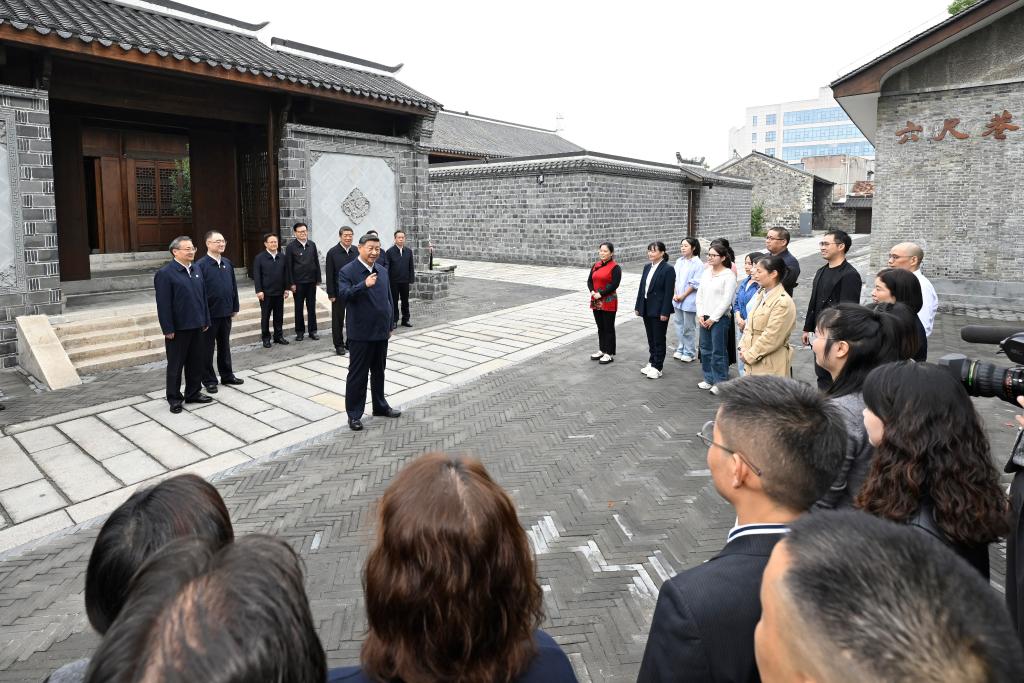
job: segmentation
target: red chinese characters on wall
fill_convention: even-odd
[[[981,136],[1003,141],[1007,139],[1006,132],[1018,131],[1020,127],[1012,123],[1013,117],[1009,111],[1004,109],[1001,114],[994,114],[986,126]],[[929,141],[941,142],[946,139],[947,134],[956,140],[963,140],[971,137],[970,133],[958,130],[961,120],[958,116],[944,119],[941,129],[934,135],[927,137]],[[909,142],[918,142],[921,138],[920,134],[924,132],[924,127],[907,119],[906,126],[896,131],[895,135],[899,138],[897,144],[905,144]]]

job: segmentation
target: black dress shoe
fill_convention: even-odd
[[[240,385],[244,384],[244,380],[236,377],[232,377],[230,378],[221,380],[221,384],[228,385]]]
[[[207,385],[204,387],[207,392],[207,393],[214,394],[218,392],[218,388],[217,385]]]
[[[376,411],[372,413],[375,416],[380,416],[392,418],[398,418],[402,413],[402,411],[394,408],[390,408],[385,412],[378,412]]]
[[[312,333],[309,333],[309,338],[312,340],[316,341],[320,338],[318,334],[314,333],[310,332]]]
[[[180,404],[171,404],[170,407],[170,412],[174,414],[182,413],[184,407]]]
[[[199,394],[192,398],[186,398],[184,403],[191,404],[199,403],[200,404],[211,403],[214,399],[207,395]]]
[[[270,340],[266,340],[262,342],[263,347],[266,348],[270,348],[272,347],[272,343]]]
[[[408,321],[406,321],[401,323],[401,326],[405,327],[409,327],[410,328],[414,326]]]
[[[344,356],[347,352],[345,348],[343,347],[336,347],[335,350],[336,355],[340,356]]]
[[[364,429],[362,422],[358,419],[349,419],[348,423],[351,430],[354,431],[360,431]]]
[[[287,345],[291,343],[286,339],[282,337],[282,338],[275,339],[274,342],[275,343],[282,345]]]
[[[296,336],[295,340],[298,342],[298,341],[302,341],[304,338],[304,333],[297,333]]]

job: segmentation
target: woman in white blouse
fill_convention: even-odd
[[[734,257],[731,247],[719,240],[711,241],[707,254],[708,265],[703,274],[697,291],[696,310],[700,336],[699,345],[704,380],[697,384],[699,388],[718,393],[716,385],[728,379],[728,361],[731,313],[737,286],[737,279],[731,268]]]

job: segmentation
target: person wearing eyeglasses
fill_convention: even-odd
[[[818,315],[825,310],[841,303],[858,303],[862,286],[862,279],[859,273],[846,259],[852,244],[852,238],[843,230],[831,230],[824,235],[819,243],[820,252],[826,263],[815,272],[802,335],[802,344],[808,347],[811,343],[811,337],[816,328]],[[815,362],[814,367],[818,388],[823,391],[831,385],[832,377],[830,373]]]
[[[214,399],[201,393],[205,353],[203,334],[210,326],[211,322],[204,277],[194,263],[196,249],[190,236],[178,236],[170,243],[169,250],[173,259],[154,274],[154,284],[159,324],[164,335],[167,359],[166,380],[166,397],[172,413],[182,413],[184,403],[209,403]],[[180,391],[183,371],[185,376],[185,392]]]
[[[729,531],[724,549],[711,560],[688,569],[662,583],[637,683],[685,680],[689,682],[758,681],[754,650],[754,631],[761,614],[759,594],[762,574],[775,545],[788,531],[788,525],[806,511],[827,490],[844,455],[846,430],[841,413],[814,388],[792,379],[770,376],[746,376],[720,385],[721,404],[714,420],[705,424],[697,436],[707,448],[707,462],[715,490],[734,507],[737,524]]]
[[[224,254],[227,244],[222,233],[210,230],[205,237],[207,253],[196,265],[204,278],[211,321],[209,329],[204,333],[205,357],[202,381],[208,394],[217,393],[218,373],[220,377],[220,383],[226,385],[240,385],[245,382],[233,374],[230,349],[230,337],[233,319],[240,309],[234,266]],[[213,363],[216,350],[216,371]]]
[[[918,314],[925,330],[926,336],[931,335],[938,304],[938,300],[935,288],[925,275],[920,270],[924,257],[924,250],[918,245],[912,242],[904,242],[891,247],[887,262],[889,267],[902,269],[912,272],[918,279],[921,285],[923,305]]]
[[[799,262],[788,249],[791,237],[790,233],[786,228],[777,227],[768,229],[766,239],[766,248],[770,255],[782,257],[787,267],[787,274],[782,284],[787,294],[792,297],[800,275],[800,267]]]

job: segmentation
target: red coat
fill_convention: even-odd
[[[592,266],[588,282],[589,291],[601,293],[601,298],[596,300],[591,299],[591,309],[612,312],[617,311],[617,290],[621,277],[621,269],[612,258],[606,264],[599,260]]]

